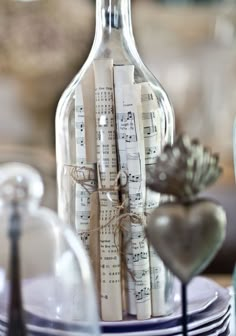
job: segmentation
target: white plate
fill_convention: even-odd
[[[217,289],[219,296],[217,301],[216,301],[204,311],[189,317],[189,321],[188,325],[189,335],[192,331],[192,335],[198,335],[202,328],[203,332],[206,327],[208,331],[214,329],[214,327],[218,327],[229,314],[230,304],[230,296],[228,290],[221,287],[216,284]],[[136,327],[135,330],[128,332],[125,331],[120,333],[116,333],[118,328],[114,327],[113,332],[109,333],[102,334],[107,336],[111,335],[122,336],[159,336],[170,335],[181,332],[182,328],[180,324],[181,320],[180,319],[178,325],[161,329],[157,322],[157,324],[145,329],[139,330]],[[195,329],[197,329],[197,333],[195,334]]]
[[[224,332],[229,325],[230,319],[230,312],[229,312],[221,319],[216,322],[210,323],[208,324],[193,330],[188,329],[188,336],[207,335],[207,336],[216,334],[220,332]],[[170,336],[174,335],[177,336],[182,336],[182,327],[180,326],[177,328],[170,328],[169,330],[165,329],[161,330],[155,330],[145,331],[135,332],[125,333],[127,332],[121,333],[113,333],[109,334],[105,333],[101,334],[104,336],[154,336]]]
[[[215,325],[210,326],[212,327],[202,329],[198,329],[193,331],[189,331],[188,334],[190,336],[225,336],[230,334],[227,332],[229,325],[229,318],[228,316],[216,329]],[[71,333],[63,331],[49,330],[45,330],[47,329],[42,330],[42,328],[35,327],[33,328],[29,328],[28,331],[28,335],[31,336],[38,336],[38,334],[48,336],[54,335],[55,336],[74,336],[79,334],[77,333]],[[3,326],[0,321],[0,336],[5,336],[6,334],[6,326]],[[147,335],[145,331],[141,332],[143,333],[133,333],[133,335],[138,336],[145,336]],[[182,334],[183,333],[179,334],[173,333],[175,334],[170,334],[170,336],[182,336]],[[111,336],[118,335],[120,334],[103,334],[103,336]],[[130,336],[130,333],[123,333],[122,336]],[[154,332],[153,330],[153,336],[157,335],[155,330]],[[163,335],[165,334],[160,334]]]
[[[55,288],[53,279],[45,277],[34,281],[27,281],[23,286],[24,302],[28,303],[24,309],[31,315],[30,324],[49,326],[54,322],[57,329],[63,328],[64,322],[68,323],[76,329],[79,323],[71,323],[71,321],[62,320],[55,309],[56,305],[50,305],[50,309],[48,309],[48,300],[55,302],[56,298],[52,298],[53,288]],[[110,329],[116,329],[116,332],[120,332],[129,331],[130,328],[141,329],[155,327],[159,326],[163,328],[178,324],[181,317],[181,306],[180,285],[177,281],[176,288],[176,293],[174,299],[174,311],[171,315],[163,317],[154,318],[147,320],[138,321],[132,317],[126,320],[117,322],[101,322],[101,326],[105,332],[109,332]],[[203,277],[197,277],[188,285],[188,314],[191,315],[198,313],[208,308],[218,297],[218,291],[219,287],[215,282]],[[71,306],[70,301],[68,306]]]
[[[230,320],[230,315],[228,315],[225,318],[217,323],[210,324],[205,327],[196,329],[194,330],[188,330],[188,336],[216,336],[220,335],[225,332],[229,326]],[[143,331],[143,332],[128,333],[116,334],[102,334],[102,336],[114,336],[114,335],[118,336],[122,335],[123,336],[156,336],[160,335],[177,336],[183,336],[182,332],[182,328],[177,335],[175,331],[172,333],[167,334],[161,331],[160,333],[155,330],[148,332]]]
[[[219,295],[217,301],[207,308],[204,312],[193,315],[189,317],[189,330],[194,333],[191,335],[198,335],[202,328],[202,332],[213,330],[213,329],[218,327],[227,317],[230,296],[227,290],[218,286],[217,284],[210,282],[211,284]],[[181,332],[182,329],[180,325],[181,320],[178,321],[178,325],[172,326],[168,323],[162,324],[157,323],[155,324],[149,322],[152,320],[147,320],[145,326],[139,324],[138,328],[133,324],[126,330],[120,331],[115,322],[115,324],[110,331],[104,332],[104,336],[114,335],[119,336],[149,336],[168,335],[172,335]],[[28,325],[30,331],[35,332],[39,332],[45,335],[46,334],[55,335],[70,334],[72,335],[76,333],[76,329],[78,330],[78,327],[71,330],[71,333],[56,329],[54,323],[46,325],[43,323],[45,327],[33,325]],[[198,278],[197,281],[200,285],[194,289],[200,290],[203,283],[206,284],[205,279],[203,278]],[[194,330],[198,328],[198,331]],[[1,323],[3,326],[4,322]],[[75,330],[75,333],[72,331]]]

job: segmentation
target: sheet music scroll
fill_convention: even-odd
[[[102,319],[107,321],[122,320],[122,301],[121,278],[120,255],[119,251],[120,241],[119,237],[116,237],[116,244],[114,241],[114,231],[119,215],[119,200],[118,191],[114,190],[116,178],[118,173],[117,168],[116,133],[115,111],[114,106],[113,77],[113,61],[108,59],[94,61],[95,85],[96,113],[97,143],[97,164],[99,187],[100,215],[100,251],[101,273],[101,309]]]
[[[76,151],[76,165],[74,170],[75,190],[75,226],[77,234],[79,235],[87,251],[89,250],[89,240],[90,236],[89,232],[90,228],[91,198],[91,194],[97,190],[96,182],[97,178],[96,173],[96,168],[95,164],[87,164],[86,149],[88,145],[85,140],[85,110],[83,94],[81,85],[78,85],[76,89],[75,98],[75,129]]]
[[[140,112],[141,108],[141,84],[135,85],[123,85],[123,111],[127,118],[126,125],[126,144],[127,156],[128,178],[129,202],[130,212],[137,216],[138,220],[131,220],[131,235],[133,258],[133,272],[135,280],[135,289],[136,301],[137,319],[147,319],[151,317],[150,277],[149,253],[148,244],[144,234],[145,214],[144,216],[146,194],[145,161],[142,116]]]
[[[115,91],[116,113],[116,122],[117,132],[118,146],[119,168],[122,173],[121,176],[121,185],[127,185],[127,178],[128,174],[127,159],[126,138],[127,120],[127,115],[124,111],[123,102],[123,89],[124,85],[132,85],[134,82],[134,65],[123,65],[121,66],[114,66],[114,81]],[[126,300],[127,310],[129,314],[133,315],[137,314],[136,306],[135,285],[135,281],[132,275],[133,273],[133,254],[131,240],[131,228],[129,220],[126,226],[126,231],[123,237],[125,249],[125,254],[126,264],[129,271],[126,270]],[[128,199],[128,192],[127,188],[123,188],[121,198],[124,203],[124,213],[128,213],[129,211],[126,200]]]
[[[161,152],[161,116],[156,97],[149,83],[143,83],[141,96],[142,106],[142,111],[144,131],[145,153],[145,161],[146,165],[150,165],[155,164],[157,158]],[[156,316],[165,315],[166,311],[165,298],[165,286],[166,278],[165,280],[166,273],[164,265],[162,261],[158,256],[152,246],[149,246],[150,258],[151,287],[152,309],[152,316]],[[147,215],[160,204],[160,194],[150,191],[152,190],[147,189],[145,210]]]

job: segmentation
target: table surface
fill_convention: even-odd
[[[228,274],[205,274],[203,275],[213,280],[219,284],[220,285],[224,287],[228,287],[232,286],[232,275]]]

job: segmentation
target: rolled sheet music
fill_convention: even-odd
[[[87,164],[86,149],[89,145],[86,141],[85,134],[85,110],[83,94],[81,85],[78,85],[76,89],[75,96],[75,129],[76,151],[76,165],[73,171],[73,176],[75,184],[75,225],[76,231],[83,243],[87,251],[89,250],[90,225],[91,209],[91,194],[96,191],[97,187],[97,183],[96,168],[95,164]]]
[[[146,189],[146,166],[154,164],[161,151],[161,115],[156,97],[149,83],[134,84],[134,65],[113,66],[113,59],[94,60],[93,66],[76,89],[75,100],[75,133],[76,165],[71,167],[71,175],[75,183],[75,226],[77,232],[90,254],[101,299],[101,319],[107,321],[115,321],[122,320],[122,288],[120,251],[121,245],[121,230],[118,226],[124,214],[129,214],[125,227],[126,231],[123,237],[123,244],[125,248],[126,268],[126,288],[127,310],[128,314],[135,315],[141,320],[166,314],[165,295],[166,270],[163,263],[145,238],[144,229],[146,218],[151,211],[161,203],[160,195]],[[120,180],[118,186],[118,175]]]
[[[127,115],[124,111],[123,104],[123,85],[132,85],[134,82],[134,65],[122,65],[120,66],[114,66],[114,81],[115,91],[116,113],[116,122],[118,145],[119,168],[121,172],[121,177],[120,179],[122,187],[127,184],[128,169],[127,164],[126,135],[127,121]],[[128,272],[126,272],[126,298],[127,312],[132,315],[136,315],[137,311],[136,308],[135,281],[133,275],[133,254],[131,240],[131,229],[129,221],[126,226],[126,231],[123,237],[125,249],[125,256]],[[127,187],[121,189],[121,195],[122,203],[124,203],[124,213],[130,212],[125,201],[128,197],[128,192]]]
[[[161,152],[161,115],[156,97],[149,83],[142,83],[141,95],[144,132],[145,152],[145,161],[146,165],[155,164],[157,158]],[[152,310],[152,316],[156,316],[165,315],[166,311],[165,298],[165,293],[166,271],[163,263],[156,253],[151,244],[149,248],[150,256],[150,263]],[[146,200],[145,211],[147,215],[160,204],[160,194],[154,192],[148,189],[146,196]]]
[[[116,241],[114,241],[114,231],[117,224],[119,213],[119,197],[118,192],[115,188],[118,173],[117,168],[116,133],[116,125],[114,103],[113,80],[113,60],[109,59],[94,60],[95,88],[96,112],[97,144],[97,163],[99,190],[100,212],[100,252],[101,274],[101,311],[102,319],[107,321],[122,320],[122,301],[121,278],[120,254],[119,250],[120,246],[120,237],[116,237]]]
[[[142,116],[140,112],[141,104],[141,85],[123,85],[123,108],[126,119],[126,144],[127,158],[129,199],[130,213],[134,214],[136,218],[131,219],[131,236],[133,256],[133,274],[135,281],[136,309],[137,313],[137,319],[147,319],[151,317],[150,275],[149,253],[148,244],[144,234],[145,214],[144,216],[146,194],[145,173],[145,153],[143,131]]]
[[[82,81],[75,90],[75,128],[76,150],[76,161],[78,166],[74,169],[76,174],[76,184],[75,211],[76,215],[75,222],[76,230],[84,244],[85,248],[88,250],[94,274],[98,296],[100,298],[100,253],[99,230],[99,199],[97,189],[97,177],[96,164],[97,160],[96,151],[96,132],[95,97],[95,88],[93,67],[91,67],[84,76]]]
[[[126,132],[127,115],[123,111],[123,85],[130,85],[134,84],[134,65],[122,65],[120,66],[114,66],[114,80],[115,94],[116,116],[116,124],[118,144],[118,154],[120,171],[123,172],[120,177],[121,181],[121,185],[127,184],[127,170],[128,172],[127,164],[126,141],[126,135],[125,130]],[[125,197],[125,195],[122,195],[122,201]]]

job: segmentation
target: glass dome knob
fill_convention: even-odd
[[[0,166],[0,203],[16,203],[22,206],[27,207],[38,207],[41,200],[44,192],[44,188],[42,179],[36,170],[29,166],[24,164],[16,163],[8,163]]]

